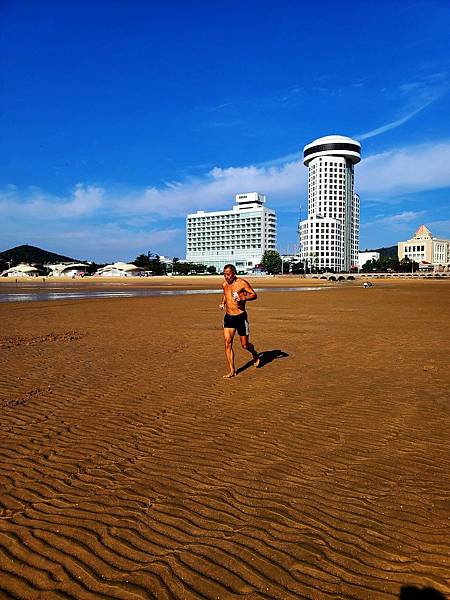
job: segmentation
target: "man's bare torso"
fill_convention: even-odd
[[[226,302],[226,313],[233,315],[237,315],[242,314],[245,310],[246,301],[245,300],[245,286],[249,284],[241,278],[236,278],[233,283],[229,284],[226,282],[223,283],[223,291]],[[239,299],[233,297],[233,293],[240,295]]]

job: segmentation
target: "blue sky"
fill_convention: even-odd
[[[388,246],[408,237],[424,222],[435,235],[450,238],[450,7],[448,0],[413,1],[279,2],[110,0],[71,1],[3,0],[0,6],[0,50],[1,54],[0,251],[25,242],[78,258],[100,261],[129,260],[144,251],[184,257],[185,215],[199,209],[221,209],[231,207],[235,193],[254,190],[267,194],[267,204],[278,212],[278,248],[284,252],[294,249],[299,211],[306,215],[306,169],[300,161],[302,146],[326,134],[348,135],[361,140],[364,160],[356,167],[356,188],[361,197],[361,249]]]

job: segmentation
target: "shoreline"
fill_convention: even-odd
[[[196,277],[174,278],[167,281],[168,277],[138,278],[126,277],[127,281],[113,277],[106,281],[102,278],[70,279],[66,281],[61,278],[39,281],[34,278],[16,282],[0,282],[0,304],[16,302],[20,303],[71,300],[75,301],[93,299],[120,299],[146,297],[213,294],[221,292],[223,276],[216,276],[205,279]],[[271,290],[282,292],[298,291],[313,292],[313,291],[363,287],[366,278],[338,281],[323,279],[283,276],[276,277],[256,277],[247,279],[258,293],[265,293]],[[402,284],[413,285],[419,282],[421,286],[437,279],[412,278],[408,279],[390,277],[370,282],[373,288],[391,288]],[[442,278],[439,285],[444,285],[448,279]]]
[[[78,278],[54,277],[40,277],[0,278],[0,287],[62,286],[71,287],[94,287],[107,285],[121,287],[125,286],[138,287],[171,288],[188,289],[194,287],[198,289],[209,289],[213,287],[220,287],[223,281],[223,275],[213,275],[211,276],[176,276],[172,277],[164,276],[142,277],[91,277]],[[450,274],[436,275],[413,275],[405,274],[393,275],[355,274],[353,279],[342,281],[335,281],[322,278],[320,274],[311,276],[280,275],[270,276],[240,276],[250,282],[253,286],[261,287],[285,287],[289,281],[289,286],[307,286],[314,282],[314,286],[329,283],[354,283],[366,279],[378,282],[401,281],[407,282],[414,281],[450,281]],[[337,278],[341,274],[336,274]]]

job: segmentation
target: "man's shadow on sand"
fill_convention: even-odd
[[[446,600],[444,595],[436,589],[429,587],[424,588],[420,588],[415,586],[404,586],[401,588],[400,597],[399,595],[400,600]]]
[[[260,365],[259,363],[258,369],[262,368],[276,359],[288,357],[289,355],[285,352],[278,349],[267,351],[259,352]],[[253,360],[250,360],[236,371],[236,375],[240,374],[249,368],[253,366]]]

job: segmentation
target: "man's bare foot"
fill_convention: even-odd
[[[258,355],[255,359],[254,357],[253,364],[253,366],[256,368],[258,368],[260,364],[260,359]]]
[[[231,372],[223,376],[223,378],[228,379],[228,378],[232,378],[236,376],[236,373],[235,372]]]

